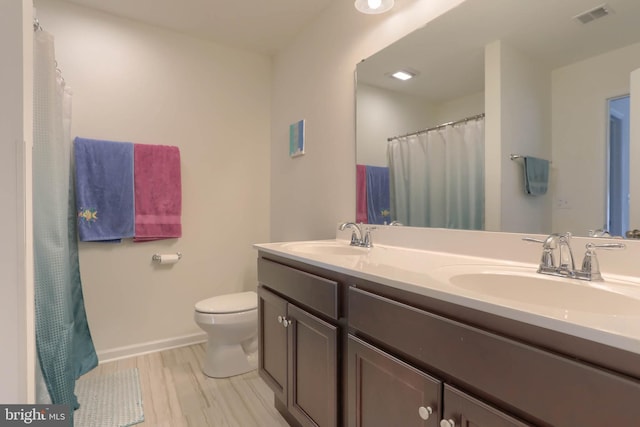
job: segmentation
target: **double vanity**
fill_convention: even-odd
[[[259,373],[274,392],[276,407],[292,426],[437,426],[444,427],[471,426],[579,426],[640,425],[640,279],[630,270],[627,251],[611,251],[601,257],[603,281],[588,281],[537,273],[542,245],[522,241],[523,235],[400,227],[381,227],[373,233],[372,248],[351,246],[350,231],[338,232],[336,240],[258,244]]]

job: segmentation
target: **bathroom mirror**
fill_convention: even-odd
[[[544,233],[570,231],[576,235],[587,235],[589,230],[608,228],[609,212],[609,100],[631,94],[640,78],[640,41],[640,0],[608,0],[605,5],[599,0],[468,0],[409,35],[356,65],[356,141],[358,170],[368,167],[388,167],[387,150],[388,138],[422,130],[482,113],[484,117],[484,220],[481,229],[525,233]],[[522,159],[511,160],[512,154],[551,160],[547,193],[539,196],[525,195]],[[629,229],[640,228],[640,208],[634,205],[640,197],[640,188],[634,188],[635,158],[640,155],[632,140],[639,132],[631,129]],[[389,75],[400,69],[416,75],[404,82]],[[631,101],[630,123],[640,123]]]

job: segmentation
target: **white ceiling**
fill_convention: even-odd
[[[499,39],[538,60],[538,64],[553,69],[619,47],[640,41],[640,0],[467,0],[457,7],[430,22],[424,27],[379,52],[358,65],[357,70],[358,81],[385,88],[412,94],[418,94],[439,102],[479,92],[484,90],[484,46]],[[572,17],[605,3],[613,10],[611,15],[587,24],[580,24]],[[420,72],[418,77],[406,82],[399,82],[385,75],[400,68],[409,68]]]
[[[123,17],[167,28],[223,44],[272,54],[281,48],[306,25],[320,15],[334,0],[156,0],[66,0],[72,3],[96,9]]]

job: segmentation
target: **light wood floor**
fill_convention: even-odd
[[[184,426],[205,427],[209,426],[220,427],[288,427],[287,423],[273,407],[273,393],[259,377],[257,371],[225,379],[213,379],[205,376],[200,369],[205,353],[205,344],[188,346],[102,364],[85,376],[91,376],[136,367],[138,367],[142,395],[145,421],[137,426],[158,427],[180,427]]]

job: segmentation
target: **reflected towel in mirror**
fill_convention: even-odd
[[[389,171],[389,167],[371,166],[366,166],[366,190],[367,216],[369,224],[387,224],[391,222],[390,215],[390,198]]]
[[[359,223],[368,223],[367,202],[367,186],[366,169],[366,165],[362,165],[358,164],[356,167],[356,222]]]
[[[549,161],[547,160],[525,155],[524,160],[524,167],[525,189],[527,194],[536,196],[543,195],[547,192],[549,175]]]

